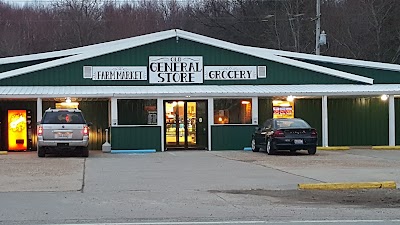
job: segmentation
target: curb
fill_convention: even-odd
[[[7,155],[9,153],[6,151],[0,151],[0,155]]]
[[[331,147],[317,147],[317,150],[328,150],[332,151],[339,150],[350,150],[350,147],[346,146],[333,146]]]
[[[127,154],[144,153],[154,153],[157,151],[154,149],[143,149],[139,150],[111,150],[111,154]]]
[[[374,150],[400,150],[400,146],[372,146],[371,149]]]
[[[298,189],[303,190],[342,190],[363,189],[396,189],[396,183],[393,181],[385,181],[383,182],[369,182],[347,183],[325,183],[303,184],[298,184]]]

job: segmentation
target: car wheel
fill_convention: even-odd
[[[255,152],[259,152],[259,148],[256,146],[256,142],[254,138],[252,138],[251,145],[252,151]]]
[[[311,155],[315,155],[316,153],[316,149],[317,151],[316,146],[313,147],[309,148],[308,150],[308,154]]]
[[[88,157],[89,156],[89,152],[88,147],[83,147],[82,150],[81,154],[83,158],[84,157]]]
[[[266,146],[266,151],[268,155],[273,155],[275,153],[275,149],[274,149],[270,139],[268,139]]]
[[[45,149],[42,147],[38,147],[37,153],[38,155],[38,157],[45,157]]]

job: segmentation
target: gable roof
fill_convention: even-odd
[[[2,58],[0,58],[0,65],[5,64],[16,63],[30,61],[56,58],[76,55],[84,53],[90,51],[94,51],[103,48],[122,44],[123,45],[128,43],[132,41],[138,37],[129,38],[118,40],[107,42],[80,47],[69,49],[49,52],[17,56]],[[172,30],[157,32],[157,34],[165,34],[170,33],[171,37],[175,37],[175,32]],[[153,34],[141,35],[146,37]]]
[[[342,58],[329,56],[317,55],[302,53],[286,51],[280,50],[268,49],[256,47],[248,47],[250,51],[258,51],[279,56],[287,57],[297,59],[302,59],[306,60],[324,62],[342,65],[346,65],[353,66],[368,68],[387,70],[394,71],[400,71],[400,65],[396,64],[385,63],[369,61],[352,59]]]
[[[166,31],[143,35],[111,42],[103,43],[95,45],[52,53],[48,53],[42,57],[56,56],[54,55],[62,56],[64,53],[64,58],[25,67],[1,73],[0,74],[0,79],[8,78],[58,66],[75,62],[103,55],[140,46],[171,38],[181,38],[208,45],[232,51],[237,52],[280,63],[336,77],[363,83],[373,84],[373,79],[354,74],[349,73],[312,64],[291,59],[276,55],[271,52],[262,51],[263,49],[244,46],[193,33],[180,30],[169,30]]]

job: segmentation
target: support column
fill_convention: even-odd
[[[117,126],[118,124],[118,111],[117,102],[117,98],[111,98],[111,127],[113,126]]]
[[[43,115],[42,115],[43,113],[42,98],[37,98],[37,105],[36,120],[36,124],[40,123],[40,122],[42,119]],[[39,149],[38,143],[36,140],[36,149]]]
[[[41,121],[42,117],[43,110],[42,107],[42,100],[41,98],[37,98],[37,111],[36,113],[37,117],[36,121],[37,119],[36,123],[37,122]]]
[[[327,96],[323,96],[322,99],[322,146],[324,147],[328,147],[328,100]]]
[[[253,97],[252,100],[252,124],[254,125],[258,125],[258,107],[259,109],[258,104],[258,97]]]
[[[211,140],[212,135],[211,132],[211,128],[214,123],[214,99],[212,98],[208,98],[208,151],[209,151],[213,150],[211,148],[212,144],[211,146],[212,138]]]
[[[396,142],[395,129],[395,106],[394,95],[390,95],[389,98],[389,146],[394,146],[396,145],[395,140]]]
[[[165,129],[164,125],[164,121],[165,115],[163,102],[165,101],[161,98],[157,98],[157,125],[161,127],[161,151],[163,152],[165,148],[164,143],[165,145],[165,133],[164,129]]]

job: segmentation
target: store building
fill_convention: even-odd
[[[318,130],[319,146],[353,145],[395,145],[400,142],[400,134],[397,130],[400,112],[400,65],[371,62],[258,48],[239,45],[180,30],[169,30],[156,33],[68,50],[4,58],[0,58],[0,149],[5,150],[36,150],[36,123],[40,120],[45,109],[62,104],[78,103],[87,120],[93,123],[90,133],[90,149],[100,149],[105,140],[105,129],[110,129],[111,149],[155,149],[159,151],[174,149],[238,150],[249,146],[254,128],[273,116],[293,116],[303,118]],[[276,100],[286,101],[288,96],[294,96],[293,102],[277,102]],[[381,100],[382,95],[388,100]]]

